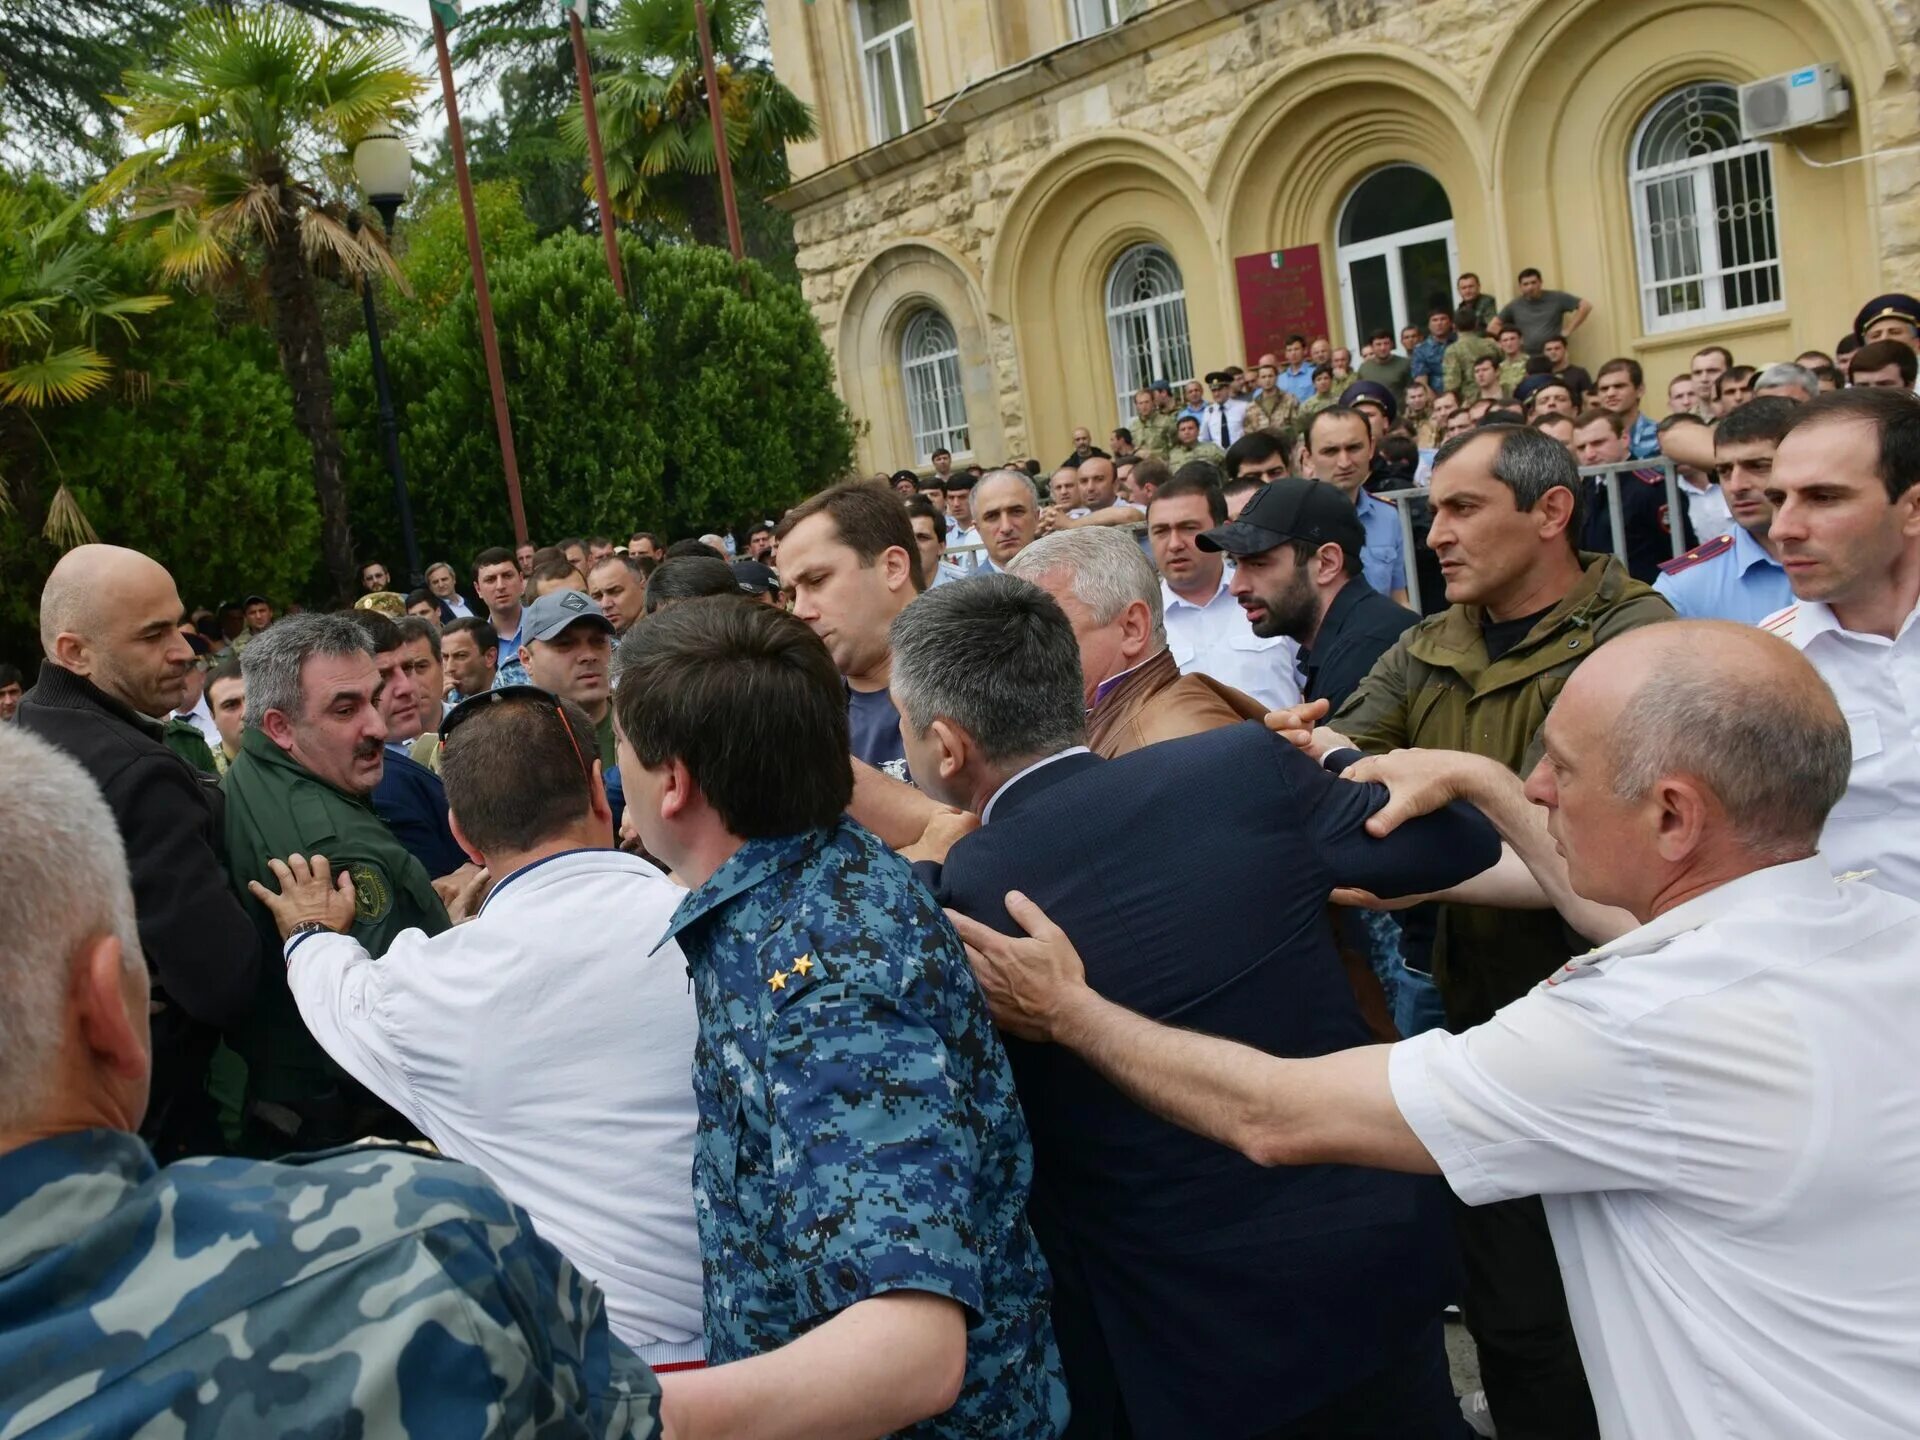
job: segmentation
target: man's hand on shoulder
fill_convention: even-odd
[[[1326,699],[1320,699],[1267,713],[1265,717],[1267,727],[1287,740],[1316,762],[1337,749],[1356,748],[1346,736],[1317,723],[1327,716],[1330,706]]]
[[[979,818],[971,812],[944,808],[930,815],[925,828],[917,841],[900,851],[901,857],[911,864],[925,862],[943,864],[952,846],[979,827]]]
[[[290,937],[299,927],[315,922],[336,933],[347,933],[356,919],[356,893],[350,873],[343,870],[335,882],[328,859],[322,855],[307,857],[294,853],[283,860],[270,858],[267,863],[280,888],[276,894],[258,881],[248,881],[248,890],[269,910],[283,939]]]
[[[1071,941],[1034,902],[1015,890],[1004,897],[1008,914],[1026,933],[1024,937],[1008,936],[954,910],[945,912],[959,934],[996,1023],[1008,1033],[1024,1039],[1044,1041],[1059,1039],[1062,1025],[1077,1003],[1096,997],[1087,984],[1084,965]]]

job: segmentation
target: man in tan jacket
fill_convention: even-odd
[[[1085,528],[1042,537],[1011,561],[1006,570],[1050,593],[1066,614],[1078,641],[1089,726],[1089,749],[1109,760],[1147,745],[1261,717],[1265,707],[1250,696],[1199,673],[1181,675],[1167,646],[1158,576],[1135,540],[1126,533],[1110,529]]]

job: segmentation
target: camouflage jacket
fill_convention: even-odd
[[[1028,1440],[1057,1435],[1066,1418],[1066,1396],[1049,1314],[1047,1269],[1024,1213],[1032,1176],[1032,1149],[1007,1060],[954,931],[906,863],[851,820],[828,829],[748,842],[680,903],[662,941],[677,938],[689,961],[699,1017],[693,1079],[699,1114],[693,1184],[704,1266],[707,1358],[716,1365],[776,1349],[859,1301],[888,1291],[912,1290],[954,1298],[968,1311],[967,1368],[959,1398],[948,1412],[901,1433],[912,1436]]]
[[[1163,460],[1175,443],[1175,415],[1157,413],[1143,420],[1136,415],[1129,424],[1138,451]]]
[[[659,1389],[649,1369],[608,1332],[600,1294],[478,1170],[405,1149],[368,1148],[303,1155],[286,1164],[199,1158],[159,1169],[136,1136],[95,1128],[39,1141],[0,1157],[0,1434],[44,1437],[167,1434],[184,1438],[307,1435],[543,1437],[657,1437]]]
[[[1244,432],[1269,431],[1277,437],[1291,434],[1297,422],[1299,403],[1290,393],[1276,386],[1261,392],[1249,403],[1244,420]]]
[[[1455,393],[1463,406],[1473,404],[1481,395],[1474,377],[1474,364],[1479,358],[1490,356],[1498,361],[1502,359],[1498,343],[1483,335],[1462,333],[1447,350],[1443,362],[1443,376],[1445,388]]]

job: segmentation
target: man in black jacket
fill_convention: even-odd
[[[1398,847],[1367,835],[1364,826],[1387,792],[1336,780],[1254,722],[1148,746],[1111,762],[1086,753],[1076,637],[1052,598],[1014,577],[987,577],[926,592],[893,622],[891,687],[917,784],[938,799],[979,813],[982,825],[921,874],[945,905],[1011,932],[1002,897],[1016,888],[1040,903],[1076,943],[1094,989],[1137,1012],[1287,1056],[1317,1055],[1370,1039],[1335,949],[1325,903],[1335,885],[1418,894],[1443,874],[1473,875],[1494,861],[1499,844],[1484,817],[1459,807]],[[1155,1118],[1062,1049],[1006,1040],[1033,1139],[1036,1175],[1028,1213],[1054,1274],[1054,1319],[1073,1405],[1068,1440],[1185,1435],[1221,1440],[1342,1435],[1434,1440],[1460,1434],[1439,1322],[1454,1276],[1444,1190],[1421,1179],[1332,1164],[1296,1173],[1264,1168]],[[1149,882],[1117,885],[1096,868],[1059,861],[1112,834],[1156,858]],[[1191,824],[1195,803],[1206,806],[1209,824]]]
[[[260,962],[258,937],[230,884],[222,862],[220,790],[165,745],[163,721],[183,700],[193,653],[183,633],[183,607],[168,571],[139,551],[89,544],[66,553],[51,572],[40,600],[40,635],[45,657],[36,686],[21,702],[17,722],[73,755],[100,787],[118,825],[129,861],[140,941],[152,978],[152,1097],[141,1131],[160,1161],[222,1149],[205,1076],[221,1027],[241,1017],[251,1003]]]

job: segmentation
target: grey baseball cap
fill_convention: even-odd
[[[544,594],[527,607],[522,629],[523,639],[529,641],[550,641],[574,623],[585,622],[598,625],[611,634],[614,628],[597,604],[584,592],[571,589],[561,589]]]

